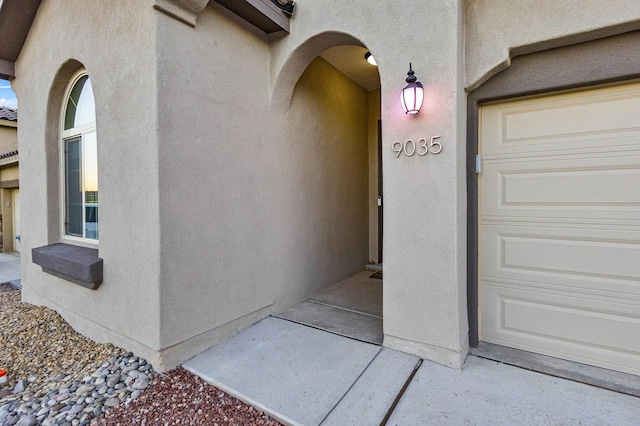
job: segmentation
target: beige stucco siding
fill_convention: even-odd
[[[132,2],[122,9],[107,1],[86,2],[82,0],[44,0],[41,5],[16,66],[17,77],[12,83],[20,102],[20,179],[22,188],[22,271],[23,299],[30,303],[45,304],[57,310],[78,330],[99,341],[108,341],[129,348],[155,363],[159,346],[159,261],[158,168],[156,138],[157,103],[155,70],[154,25],[151,1]],[[100,233],[99,256],[104,259],[104,282],[98,290],[92,291],[45,273],[31,261],[31,248],[62,241],[61,232],[59,136],[59,119],[65,88],[78,63],[84,64],[91,78],[96,102],[98,145],[100,207]]]
[[[19,142],[21,165],[24,299],[56,308],[80,331],[97,340],[107,340],[134,350],[162,369],[173,366],[241,328],[302,299],[356,271],[376,255],[377,118],[381,118],[384,188],[384,345],[452,366],[461,367],[468,350],[467,281],[466,93],[509,64],[510,56],[636,29],[640,18],[635,0],[539,1],[474,0],[415,0],[376,2],[298,0],[290,32],[269,38],[213,1],[198,15],[195,28],[154,9],[152,0],[134,2],[115,9],[110,1],[44,0],[16,66],[15,88],[21,104]],[[95,292],[44,273],[31,262],[30,248],[61,241],[61,211],[59,121],[65,86],[81,62],[92,79],[96,99],[100,193],[100,255],[105,261],[104,284]],[[379,63],[381,89],[370,94],[318,56],[327,48],[345,44],[365,45]],[[397,100],[410,63],[425,88],[425,102],[418,116],[404,115]],[[438,137],[443,149],[439,154],[395,156],[392,143]]]
[[[385,345],[404,350],[450,365],[461,366],[466,354],[467,336],[466,301],[466,225],[465,150],[465,104],[463,58],[464,2],[419,1],[389,2],[373,5],[365,2],[299,1],[290,35],[273,43],[271,68],[273,85],[272,102],[277,105],[283,104],[291,85],[289,78],[303,69],[309,57],[334,44],[361,43],[373,53],[379,65],[381,88],[381,114],[383,122],[384,223],[384,323]],[[426,101],[420,114],[414,117],[403,115],[398,100],[410,62],[425,87]],[[444,148],[438,156],[396,158],[390,147],[393,142],[432,137],[440,135]]]
[[[7,166],[0,168],[0,182],[15,181],[19,180],[19,170],[17,162]]]
[[[162,280],[161,293],[161,337],[167,363],[177,362],[189,357],[237,329],[308,296],[363,267],[367,259],[367,93],[322,59],[313,63],[299,81],[288,112],[270,112],[269,45],[265,39],[245,27],[218,6],[210,5],[199,17],[195,30],[158,13],[159,98],[168,101],[160,103],[159,119]]]
[[[282,188],[273,187],[274,195],[286,209],[278,219],[279,237],[288,248],[283,262],[293,261],[290,277],[284,277],[289,284],[283,289],[292,295],[288,303],[316,292],[326,286],[363,269],[368,257],[368,99],[367,92],[322,59],[315,59],[298,81],[293,97],[288,117],[281,122],[282,129],[290,122],[290,127],[285,133],[288,139],[276,144],[282,147],[285,154],[277,156],[275,166],[282,172],[273,175]]]
[[[208,344],[219,335],[214,329],[271,304],[274,299],[269,265],[264,263],[270,256],[258,241],[265,238],[264,207],[268,201],[259,187],[268,183],[259,178],[259,173],[268,165],[266,128],[268,45],[265,40],[240,27],[220,12],[210,7],[200,14],[197,28],[192,28],[157,12],[159,99],[159,150],[160,172],[162,282],[161,295],[162,347],[172,347],[198,336]]]
[[[508,66],[512,55],[529,53],[554,47],[582,42],[633,30],[640,29],[640,14],[637,0],[561,0],[521,0],[517,2],[510,0],[467,0],[465,44],[466,58],[465,86],[470,89],[475,88],[492,75]]]
[[[16,150],[18,149],[18,142],[17,129],[15,126],[16,122],[9,122],[5,121],[7,125],[3,125],[1,121],[5,120],[0,120],[0,154],[1,154]]]

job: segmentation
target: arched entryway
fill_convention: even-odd
[[[367,49],[354,39],[351,44],[342,44],[327,48],[309,62],[292,89],[290,100],[280,105],[287,117],[287,131],[295,135],[297,143],[286,147],[291,172],[296,174],[297,185],[289,188],[295,195],[298,210],[292,232],[300,237],[298,247],[306,252],[309,273],[318,274],[315,294],[301,303],[278,313],[279,317],[372,343],[382,344],[382,224],[381,161],[380,80],[377,67],[366,60]],[[287,85],[280,82],[280,90]]]

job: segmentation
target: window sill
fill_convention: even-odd
[[[41,266],[43,271],[93,290],[97,289],[101,284],[103,280],[103,259],[98,257],[98,250],[90,248],[61,243],[57,243],[32,249],[32,262]]]
[[[61,244],[71,245],[76,246],[83,247],[91,249],[99,249],[99,241],[95,240],[71,236],[67,235],[63,235],[61,239]]]

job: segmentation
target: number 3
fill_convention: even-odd
[[[427,141],[425,138],[421,138],[418,142],[419,142],[419,148],[420,148],[424,148],[424,150],[422,153],[418,148],[417,154],[418,152],[418,155],[422,156],[426,155],[429,151],[428,147],[427,146]]]

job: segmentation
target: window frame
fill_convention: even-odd
[[[83,236],[71,235],[67,233],[67,225],[66,223],[68,214],[67,207],[67,164],[66,145],[68,141],[78,138],[80,141],[81,152],[80,157],[80,164],[82,185],[84,188],[85,168],[85,160],[84,156],[85,142],[85,135],[92,133],[96,133],[96,151],[97,149],[97,134],[95,116],[93,122],[86,123],[76,127],[65,129],[65,123],[70,95],[73,89],[80,79],[87,76],[90,82],[92,80],[85,69],[81,69],[73,75],[68,84],[64,93],[64,98],[62,102],[62,109],[59,122],[60,124],[60,129],[58,137],[60,177],[60,203],[59,207],[60,217],[60,229],[61,241],[78,245],[85,245],[89,247],[97,248],[99,244],[99,218],[97,222],[98,226],[98,239],[86,238],[87,227],[86,216],[86,198],[84,189],[82,192],[82,224]],[[92,93],[94,97],[94,110],[95,108],[95,93]]]

